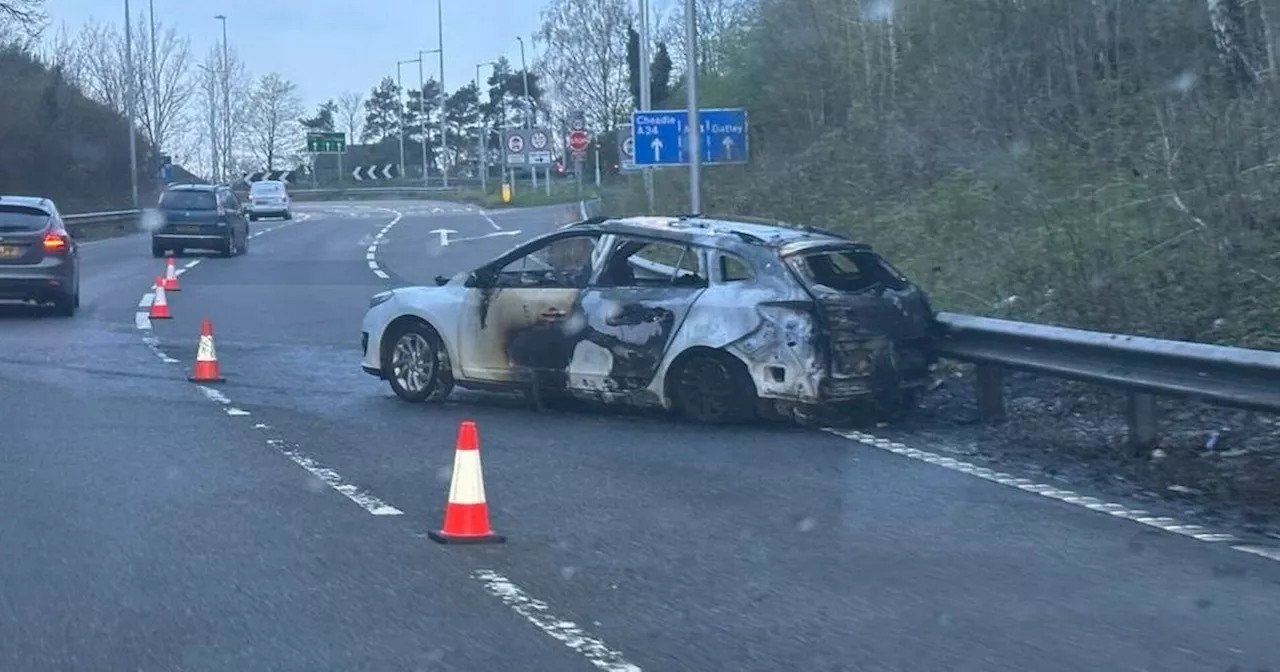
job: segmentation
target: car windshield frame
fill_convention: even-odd
[[[164,192],[161,196],[159,205],[162,209],[179,210],[218,210],[218,204],[217,194],[211,191],[195,190],[172,190]],[[172,199],[178,202],[166,202],[167,199]]]
[[[0,204],[0,232],[37,232],[46,229],[54,215],[40,208],[25,205],[7,204]],[[24,223],[38,221],[38,225],[18,227]]]

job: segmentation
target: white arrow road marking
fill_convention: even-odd
[[[503,230],[477,236],[452,239],[451,243],[475,241],[498,237],[519,235],[522,232],[519,230]]]
[[[427,232],[430,233],[435,233],[439,235],[439,244],[441,247],[448,246],[450,241],[447,236],[451,233],[457,233],[457,230],[445,229],[433,229]]]

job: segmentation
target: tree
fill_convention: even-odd
[[[252,114],[247,137],[250,149],[260,162],[265,170],[274,170],[278,159],[283,157],[292,159],[301,144],[299,119],[304,111],[297,93],[295,84],[274,72],[261,77],[252,95]]]
[[[557,102],[564,107],[583,109],[590,125],[604,132],[610,131],[627,110],[630,100],[626,64],[627,34],[618,28],[632,23],[632,11],[628,0],[551,0],[550,6],[542,12],[542,25],[535,39],[545,48],[539,69],[555,84]]]
[[[659,42],[650,63],[650,91],[651,103],[654,109],[659,108],[661,102],[667,98],[672,65],[665,43]],[[640,83],[640,34],[629,25],[627,31],[628,35],[627,58],[629,80],[634,106],[638,109],[641,98]]]
[[[385,77],[379,84],[371,90],[370,97],[364,101],[365,117],[361,137],[361,142],[378,142],[391,135],[399,132],[403,110],[400,94],[400,88],[392,77]]]
[[[320,105],[315,116],[301,119],[300,123],[307,131],[318,131],[331,132],[335,130],[335,115],[337,114],[338,106],[332,99]]]
[[[363,126],[362,112],[363,108],[363,97],[358,92],[346,92],[337,100],[337,114],[341,129],[348,135],[348,141],[353,143],[359,140]]]
[[[184,124],[190,111],[190,102],[197,84],[191,75],[191,55],[189,38],[179,37],[174,28],[166,26],[158,21],[156,25],[156,47],[154,63],[150,49],[144,46],[150,43],[150,22],[141,18],[136,29],[134,54],[136,91],[136,114],[150,144],[161,151],[170,151],[177,140],[178,128]]]
[[[461,165],[466,157],[474,157],[479,135],[484,130],[479,103],[479,91],[473,82],[465,87],[459,89],[446,98],[446,125],[449,135],[450,165]]]
[[[245,132],[254,121],[252,103],[254,91],[253,82],[247,67],[234,49],[227,50],[225,59],[221,45],[210,47],[201,66],[216,75],[216,95],[210,100],[206,98],[206,105],[212,101],[218,128],[216,143],[221,155],[219,170],[222,179],[229,181],[245,162],[247,152],[251,157],[255,152],[244,142]]]
[[[38,38],[45,25],[46,15],[43,10],[44,0],[0,0],[0,42],[6,42],[16,35],[21,35],[33,40]]]

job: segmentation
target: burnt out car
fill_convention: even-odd
[[[485,390],[522,390],[539,400],[562,397],[672,409],[702,423],[740,421],[761,413],[805,421],[868,406],[892,414],[910,406],[929,379],[934,316],[926,295],[870,247],[829,232],[751,220],[698,217],[600,218],[575,223],[522,244],[474,271],[437,279],[438,286],[397,288],[373,296],[362,326],[363,370],[387,381],[399,397],[411,401],[442,400],[456,386]]]

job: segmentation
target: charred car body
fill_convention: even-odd
[[[758,413],[804,420],[866,404],[891,413],[910,406],[929,378],[933,314],[926,295],[869,247],[828,232],[748,220],[692,217],[589,218],[520,245],[475,271],[437,280],[438,287],[402,287],[373,296],[362,326],[363,370],[389,382],[396,395],[411,402],[445,398],[455,385],[473,389],[522,389],[536,398],[570,397],[671,409],[702,422],[737,421]]]

